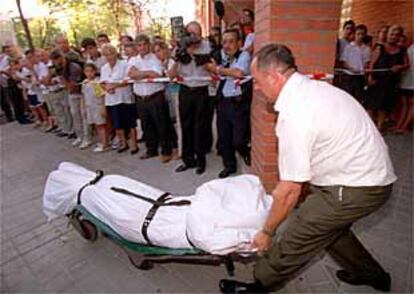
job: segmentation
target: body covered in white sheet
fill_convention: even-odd
[[[255,232],[261,228],[271,206],[271,197],[266,195],[259,179],[251,175],[244,175],[236,177],[208,182],[198,188],[195,194],[191,196],[169,196],[165,203],[190,202],[192,205],[171,205],[159,207],[147,229],[148,238],[153,245],[174,248],[191,248],[193,244],[198,248],[214,254],[224,254],[238,249],[252,238]],[[95,184],[87,186],[81,193],[80,201],[81,205],[97,218],[108,225],[124,238],[129,241],[146,244],[146,240],[142,233],[142,226],[147,215],[153,204],[138,197],[116,192],[113,188],[119,188],[150,199],[156,200],[166,192],[123,176],[113,175],[106,175]],[[95,173],[75,164],[64,162],[59,165],[58,169],[50,173],[46,185],[43,198],[44,211],[49,221],[60,216],[69,214],[76,207],[79,190],[96,177]]]

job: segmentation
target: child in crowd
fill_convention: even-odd
[[[104,98],[105,93],[100,84],[99,85],[98,70],[96,65],[92,63],[87,63],[84,67],[84,72],[86,79],[83,83],[82,88],[83,100],[82,109],[85,114],[86,122],[89,128],[93,126],[95,127],[98,135],[99,141],[96,148],[92,151],[97,152],[103,152],[109,150],[106,128],[106,112]],[[84,140],[80,147],[82,149],[86,148],[90,145],[90,141],[87,142]]]
[[[15,79],[21,82],[22,88],[27,94],[27,98],[29,103],[30,111],[34,114],[35,118],[35,127],[43,126],[44,128],[48,128],[48,118],[46,110],[43,105],[43,103],[39,101],[36,91],[38,86],[36,76],[34,70],[30,69],[30,64],[28,64],[26,60],[23,60],[24,64],[23,65],[21,59],[18,63],[14,64],[15,75]]]

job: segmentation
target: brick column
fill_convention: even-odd
[[[300,72],[332,72],[335,52],[335,48],[341,9],[341,0],[306,0],[300,1],[278,0],[255,0],[255,10],[256,16],[255,29],[256,33],[255,46],[256,51],[266,44],[278,42],[286,45],[293,49]],[[273,189],[278,179],[277,152],[277,142],[274,131],[276,116],[269,108],[260,92],[255,92],[253,101],[251,118],[252,126],[252,171],[259,176],[268,191]]]

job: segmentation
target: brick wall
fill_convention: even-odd
[[[405,34],[408,37],[409,41],[413,41],[414,0],[393,0],[383,1],[379,0],[375,1],[359,0],[353,0],[352,5],[351,14],[352,18],[357,24],[362,23],[368,26],[369,34],[375,37],[379,28],[385,24],[390,25],[395,24],[399,24],[403,26],[405,30]]]
[[[305,0],[301,1],[263,0],[255,0],[255,7],[256,18],[255,27],[256,34],[255,45],[256,51],[266,44],[276,42],[286,44],[293,50],[300,72],[332,72],[336,41],[341,9],[341,0]],[[252,171],[261,177],[263,183],[269,192],[273,189],[278,179],[277,156],[277,142],[274,132],[276,117],[274,113],[270,112],[264,98],[260,92],[255,92],[252,107],[251,121],[252,125]]]

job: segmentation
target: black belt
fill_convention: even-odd
[[[156,213],[158,209],[162,206],[179,206],[190,205],[191,201],[187,200],[183,200],[170,202],[166,203],[166,201],[171,200],[173,197],[167,192],[158,197],[156,200],[137,194],[122,188],[115,187],[111,187],[111,190],[115,191],[115,192],[134,197],[143,200],[154,205],[149,209],[142,226],[141,232],[148,245],[153,245],[148,236],[148,228]]]
[[[180,84],[180,86],[185,88],[191,91],[196,91],[201,90],[205,88],[209,89],[208,88],[208,85],[202,86],[190,87],[184,84]]]

